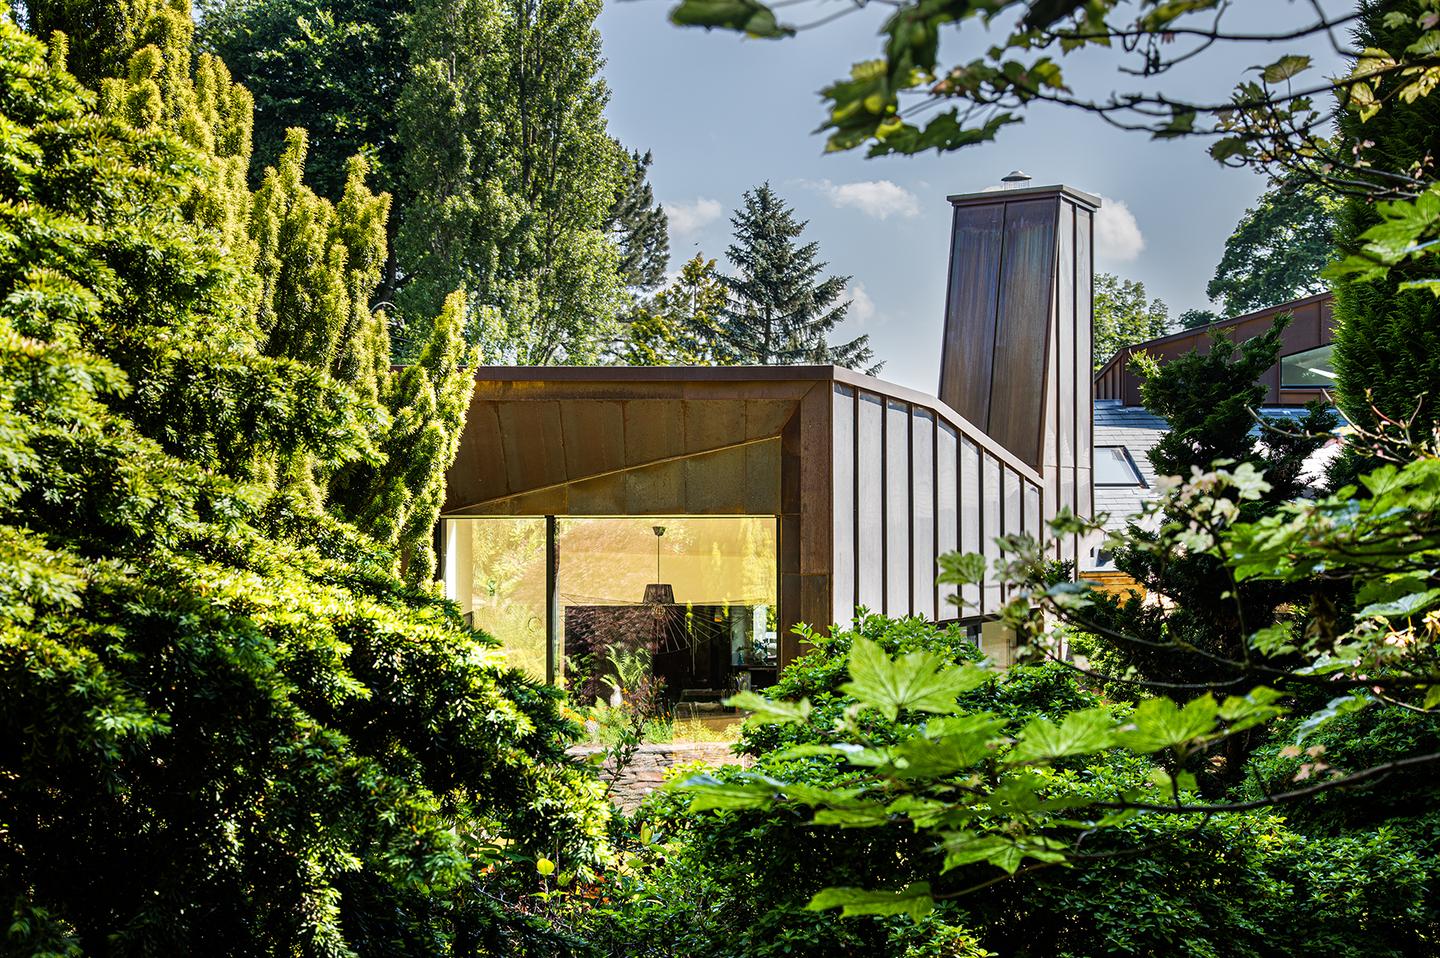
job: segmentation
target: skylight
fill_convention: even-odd
[[[1146,483],[1125,446],[1099,446],[1095,448],[1094,465],[1094,483],[1098,486],[1114,486],[1143,487]]]

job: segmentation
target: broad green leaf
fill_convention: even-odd
[[[1019,740],[1008,756],[1009,761],[1015,763],[1042,761],[1099,751],[1113,745],[1115,720],[1105,708],[1092,708],[1066,715],[1059,725],[1041,717],[1034,718],[1020,733]]]
[[[543,876],[548,876],[554,873],[556,867],[553,861],[547,858],[541,857],[535,861],[536,871]]]
[[[893,915],[904,914],[918,920],[933,910],[933,901],[929,884],[925,882],[915,882],[902,889],[893,891],[864,889],[849,887],[827,888],[816,894],[806,906],[808,910],[820,911],[838,907],[842,908],[842,917],[857,915]]]
[[[683,0],[671,11],[670,18],[675,25],[726,29],[742,32],[751,37],[773,39],[795,35],[794,27],[779,24],[773,11],[759,0]]]
[[[753,691],[744,691],[725,699],[723,704],[733,707],[747,710],[752,713],[746,720],[757,724],[784,724],[803,723],[810,717],[811,705],[808,699],[802,699],[798,702],[774,701]]]
[[[1218,713],[1219,717],[1229,723],[1227,731],[1234,732],[1255,726],[1285,713],[1285,709],[1275,703],[1283,696],[1277,690],[1261,686],[1255,688],[1245,696],[1229,696],[1221,703]]]
[[[1250,646],[1265,656],[1276,656],[1296,651],[1293,642],[1294,628],[1292,624],[1282,622],[1258,630],[1250,636]]]
[[[986,561],[984,555],[977,553],[963,553],[953,552],[939,556],[940,571],[938,578],[940,584],[970,585],[982,582],[986,571]]]
[[[1389,601],[1371,604],[1361,609],[1356,615],[1363,617],[1382,617],[1387,618],[1408,617],[1432,607],[1440,598],[1440,589],[1429,589],[1419,592],[1411,593]]]
[[[892,721],[905,709],[939,713],[954,712],[957,697],[991,680],[994,673],[968,663],[957,668],[941,655],[926,651],[913,652],[892,660],[877,643],[859,636],[851,651],[848,664],[851,680],[840,687],[841,691],[853,696],[862,703],[875,708]]]
[[[1013,875],[1027,858],[1049,862],[1062,862],[1066,860],[1065,845],[1055,840],[1042,836],[1022,836],[982,835],[963,832],[945,836],[943,846],[946,852],[942,873],[967,864],[983,862],[996,866]]]
[[[1116,737],[1119,744],[1137,752],[1146,753],[1189,744],[1195,740],[1209,736],[1215,732],[1218,706],[1213,696],[1208,693],[1191,701],[1181,708],[1168,698],[1158,698],[1145,700],[1134,710],[1127,725],[1118,730]]]
[[[839,808],[830,808],[818,809],[814,814],[813,823],[819,825],[834,825],[842,827],[878,827],[888,824],[891,820],[891,814],[884,805],[865,804]]]
[[[1282,57],[1265,67],[1261,68],[1261,76],[1266,83],[1275,84],[1292,78],[1310,67],[1312,62],[1309,56],[1290,54]]]
[[[1321,709],[1312,714],[1299,724],[1296,729],[1296,742],[1301,743],[1337,718],[1358,712],[1374,704],[1375,700],[1369,693],[1357,692],[1350,695],[1333,698]]]
[[[780,783],[758,775],[744,776],[740,780],[723,782],[706,773],[688,778],[676,787],[689,796],[689,809],[693,812],[712,810],[726,810],[769,807],[780,796]]]

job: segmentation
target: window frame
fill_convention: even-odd
[[[1126,445],[1120,444],[1110,444],[1102,445],[1097,443],[1094,447],[1093,452],[1095,458],[1091,463],[1098,460],[1101,452],[1105,450],[1117,449],[1121,451],[1125,462],[1134,477],[1134,481],[1122,483],[1102,481],[1098,475],[1098,469],[1092,473],[1092,482],[1095,487],[1104,488],[1132,488],[1149,489],[1149,485],[1133,456]]]
[[[1279,388],[1290,390],[1319,390],[1330,389],[1334,387],[1334,380],[1319,384],[1313,383],[1291,383],[1286,381],[1286,361],[1322,350],[1331,350],[1331,360],[1327,365],[1333,374],[1333,342],[1322,344],[1281,356],[1277,359]]]

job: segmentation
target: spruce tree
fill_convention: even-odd
[[[1354,424],[1373,430],[1377,422],[1375,411],[1395,421],[1406,421],[1416,414],[1415,438],[1426,439],[1440,423],[1440,301],[1430,291],[1401,289],[1404,282],[1433,276],[1433,259],[1406,262],[1391,268],[1383,280],[1342,279],[1335,287],[1335,334],[1334,357],[1339,405]],[[1384,100],[1384,108],[1364,122],[1352,111],[1341,112],[1340,130],[1342,141],[1379,172],[1435,177],[1435,159],[1440,156],[1440,98],[1433,94],[1409,101],[1390,92],[1402,77],[1377,78],[1376,102]],[[1363,3],[1355,45],[1400,54],[1420,36],[1413,21],[1422,6],[1413,0],[1400,3]],[[1339,219],[1337,245],[1341,255],[1359,252],[1359,235],[1380,221],[1372,205],[1359,197],[1347,201]],[[1409,21],[1386,15],[1399,11],[1411,14]]]
[[[599,0],[418,0],[406,26],[405,45],[413,70],[402,97],[400,130],[406,177],[414,199],[397,239],[405,281],[398,298],[407,323],[406,354],[419,349],[426,318],[438,314],[450,292],[462,286],[467,290],[467,340],[480,346],[487,361],[532,364],[594,362],[618,331],[617,317],[625,301],[619,253],[608,232],[608,218],[621,181],[623,154],[607,132],[603,112],[609,93],[600,75]]]
[[[663,208],[655,199],[647,176],[653,158],[650,152],[641,153],[637,150],[628,155],[618,195],[609,215],[610,228],[620,252],[619,268],[626,284],[634,291],[651,292],[664,281],[669,259],[668,221]]]
[[[723,314],[722,333],[738,363],[763,365],[834,364],[877,372],[867,334],[835,346],[827,339],[844,318],[851,303],[841,300],[850,276],[821,277],[827,263],[818,261],[819,243],[797,244],[808,223],[796,219],[791,208],[766,183],[744,193],[743,204],[731,217],[735,240],[726,250],[736,273],[723,278],[730,297]]]

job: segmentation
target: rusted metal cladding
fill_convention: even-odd
[[[1100,200],[1063,186],[951,196],[954,212],[950,271],[941,365],[940,398],[1034,469],[1058,468],[1062,462],[1073,471],[1079,454],[1089,449],[1088,420],[1079,409],[1089,401],[1090,297],[1090,219]]]

